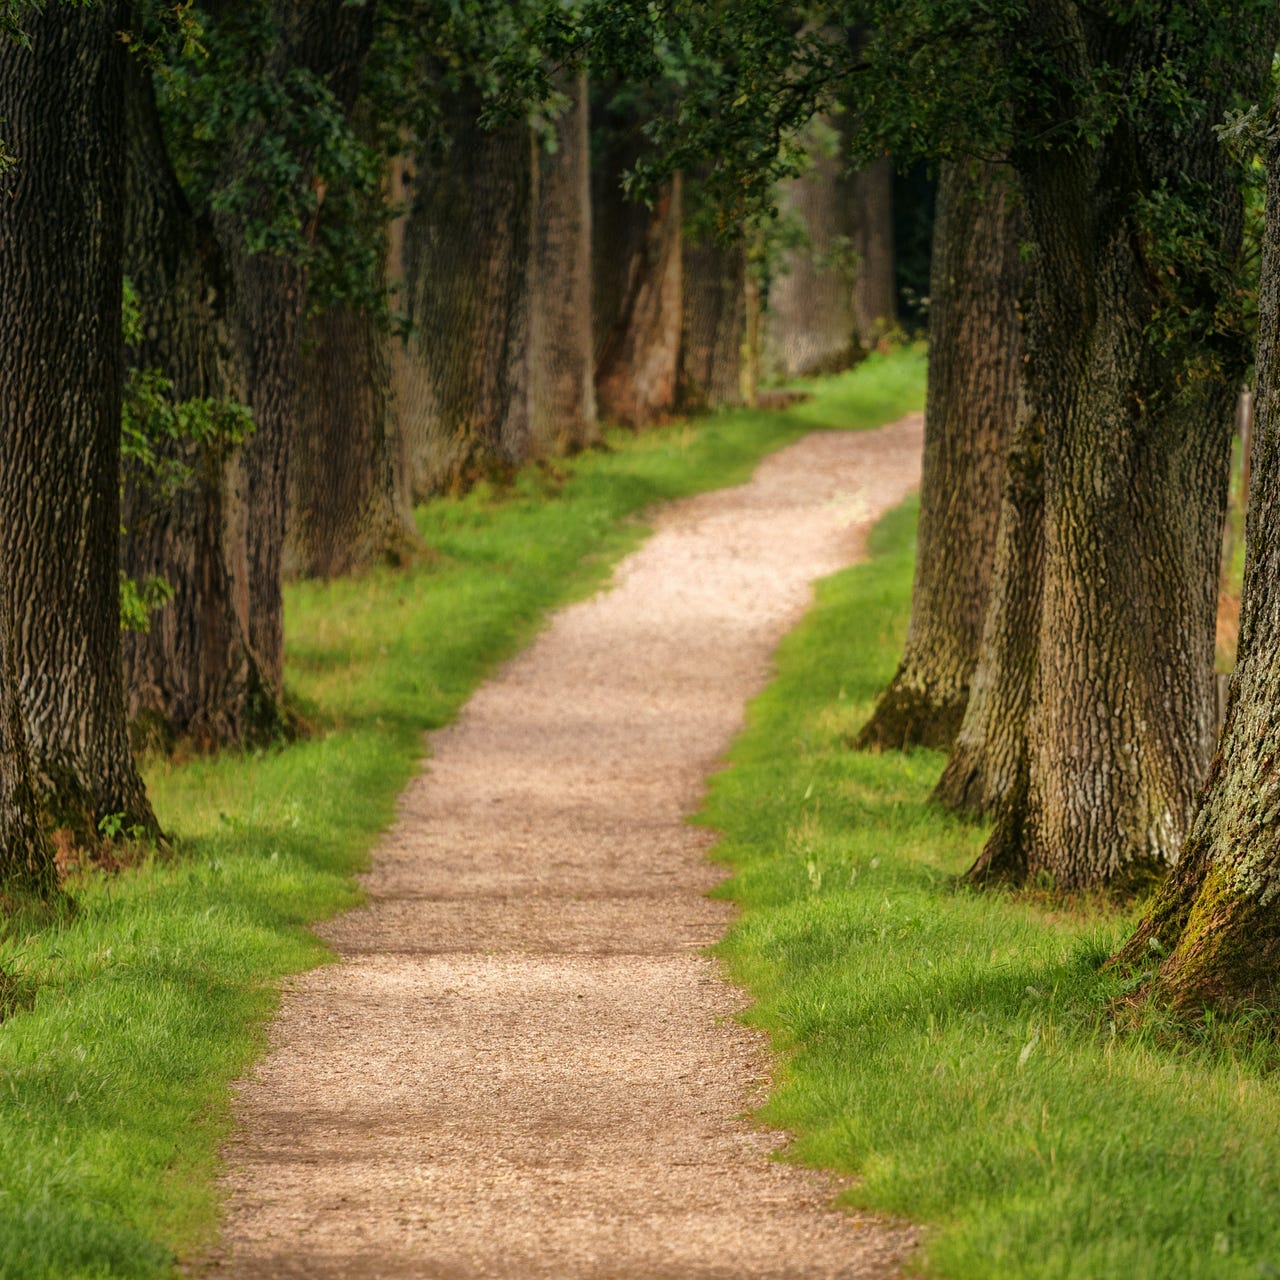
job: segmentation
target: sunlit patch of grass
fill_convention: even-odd
[[[926,1245],[913,1264],[922,1274],[974,1280],[997,1277],[1159,1278],[1280,1276],[1280,1062],[1273,1020],[1257,1015],[1207,1024],[1194,1041],[1148,1008],[1124,1015],[1126,979],[1100,970],[1131,924],[1133,911],[1101,898],[1060,905],[1043,893],[978,893],[955,882],[980,848],[983,831],[960,824],[928,803],[942,756],[855,753],[842,743],[894,670],[908,614],[915,512],[910,504],[884,520],[872,539],[875,560],[821,583],[814,611],[779,649],[777,681],[751,706],[748,729],[713,782],[703,820],[725,833],[716,851],[735,871],[723,889],[744,911],[720,952],[757,1001],[749,1017],[786,1052],[780,1081],[763,1117],[797,1135],[790,1157],[861,1175],[849,1201],[927,1224]]]
[[[174,849],[112,877],[88,868],[73,881],[75,910],[58,918],[28,903],[0,919],[0,1278],[141,1277],[171,1273],[176,1253],[192,1253],[209,1240],[216,1218],[217,1151],[228,1132],[230,1084],[258,1055],[282,977],[328,958],[306,926],[357,901],[354,880],[422,752],[422,732],[445,724],[484,675],[527,640],[552,608],[601,584],[618,557],[643,537],[642,512],[651,503],[743,480],[761,456],[817,426],[864,429],[919,407],[923,397],[924,355],[906,350],[819,385],[804,414],[727,413],[638,435],[610,432],[607,449],[520,474],[512,485],[426,505],[418,521],[432,553],[403,570],[380,569],[353,580],[297,584],[287,591],[287,681],[318,732],[283,749],[148,765],[148,784]]]

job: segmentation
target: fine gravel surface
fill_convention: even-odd
[[[873,433],[817,432],[763,461],[751,482],[670,505],[656,513],[652,538],[619,566],[612,587],[557,614],[536,641],[473,696],[454,724],[431,737],[429,764],[409,787],[367,879],[368,905],[323,927],[342,960],[291,981],[271,1033],[271,1052],[239,1092],[237,1135],[228,1150],[226,1235],[209,1269],[220,1276],[707,1280],[892,1277],[918,1237],[912,1227],[831,1209],[836,1181],[769,1158],[786,1140],[746,1118],[768,1089],[768,1047],[733,1018],[745,1001],[702,950],[724,933],[732,908],[704,896],[724,874],[705,857],[712,835],[685,823],[743,721],[744,703],[767,682],[773,647],[811,601],[811,582],[856,560],[869,525],[917,484],[923,421],[916,415]]]

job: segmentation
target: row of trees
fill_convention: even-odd
[[[1038,881],[1059,890],[1160,886],[1144,923],[1116,960],[1158,997],[1181,1007],[1274,998],[1280,919],[1280,786],[1277,782],[1277,466],[1275,382],[1280,108],[1272,105],[1280,10],[1273,0],[1142,0],[1116,7],[1070,1],[854,0],[811,7],[788,27],[775,9],[731,9],[689,38],[712,57],[731,43],[752,53],[695,94],[697,110],[656,131],[674,156],[721,156],[713,181],[727,205],[758,202],[786,155],[785,139],[824,101],[842,100],[854,157],[928,158],[941,173],[931,284],[930,381],[918,562],[905,655],[858,742],[865,747],[944,746],[952,750],[936,799],[961,813],[991,818],[994,830],[970,876],[976,884]],[[1215,617],[1235,404],[1256,357],[1257,409],[1240,647],[1221,732],[1213,666]],[[1259,285],[1244,229],[1260,174],[1267,185]]]
[[[939,800],[995,820],[975,880],[1046,878],[1063,890],[1169,879],[1125,956],[1178,1002],[1263,996],[1273,989],[1276,833],[1273,531],[1275,210],[1263,239],[1254,489],[1239,662],[1220,741],[1212,667],[1214,610],[1234,402],[1253,358],[1242,197],[1251,170],[1275,179],[1277,119],[1264,113],[1280,19],[1274,0],[1149,0],[1103,9],[1073,0],[776,5],[672,4],[255,3],[127,13],[121,4],[41,8],[6,0],[0,73],[5,142],[18,158],[0,228],[1,331],[0,378],[5,555],[0,767],[6,865],[47,882],[50,824],[88,840],[109,813],[126,829],[156,830],[125,741],[124,696],[170,730],[232,741],[280,727],[283,571],[333,572],[412,547],[411,499],[593,438],[596,412],[638,423],[686,399],[710,404],[742,395],[742,335],[756,332],[761,260],[787,245],[776,206],[801,210],[830,267],[883,239],[884,154],[938,165],[929,401],[919,563],[906,653],[861,742],[952,746]],[[866,271],[821,301],[810,333],[776,331],[757,346],[782,369],[820,368],[887,318]],[[126,424],[125,569],[135,603],[171,587],[175,599],[119,653],[116,563],[122,407]],[[119,346],[121,282],[127,270],[138,299],[128,376]],[[805,167],[806,146],[830,182],[778,192]],[[858,179],[824,158],[822,140],[861,159]],[[726,237],[684,244],[690,218]],[[617,198],[624,179],[651,197],[645,206]],[[820,297],[799,269],[792,295]]]
[[[894,323],[888,168],[881,162],[849,184],[839,162],[841,116],[803,134],[774,172],[794,213],[774,223],[721,200],[705,156],[667,158],[649,137],[656,119],[680,116],[680,85],[724,86],[724,54],[707,57],[645,6],[463,5],[417,0],[206,3],[199,9],[108,0],[86,5],[8,1],[0,12],[0,98],[6,189],[0,209],[0,497],[6,512],[0,604],[0,873],[46,892],[54,886],[51,839],[91,847],[107,831],[160,836],[130,749],[133,742],[247,743],[284,733],[282,580],[289,574],[332,576],[417,552],[412,502],[598,439],[598,417],[640,425],[678,409],[743,401],[765,369],[789,374],[846,363]],[[622,190],[648,158],[643,201]],[[771,266],[785,253],[799,289]]]
[[[935,798],[956,812],[993,819],[993,831],[969,878],[976,883],[1041,881],[1063,891],[1106,886],[1129,889],[1162,881],[1142,926],[1113,963],[1135,970],[1155,996],[1185,1009],[1273,997],[1277,979],[1277,668],[1276,453],[1275,338],[1280,236],[1280,113],[1266,114],[1280,14],[1275,4],[1136,4],[1106,9],[1060,0],[1032,7],[983,5],[983,21],[957,28],[958,5],[922,4],[904,21],[859,5],[874,34],[860,66],[827,62],[859,96],[868,130],[898,148],[923,145],[942,162],[920,542],[910,627],[900,668],[859,737],[859,745],[892,749],[923,742],[952,750]],[[1253,358],[1242,228],[1248,183],[1263,168],[1268,182],[1257,349],[1258,410],[1240,651],[1221,739],[1213,667],[1215,618],[1235,404]],[[947,49],[932,92],[900,91],[882,72]]]

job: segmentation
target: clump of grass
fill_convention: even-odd
[[[784,1070],[763,1118],[796,1134],[791,1158],[861,1175],[850,1201],[927,1224],[926,1245],[913,1264],[924,1275],[980,1280],[992,1277],[1164,1278],[1280,1276],[1280,1102],[1275,1035],[1255,1017],[1208,1024],[1196,1042],[1152,1016],[1124,1017],[1127,978],[1100,970],[1132,922],[1116,903],[1081,900],[1064,910],[1038,894],[976,893],[955,880],[977,854],[984,832],[956,822],[928,801],[943,758],[931,752],[859,754],[840,745],[866,716],[897,660],[908,614],[915,510],[908,505],[883,521],[872,538],[873,561],[821,583],[816,608],[779,650],[777,680],[751,707],[748,728],[712,785],[703,819],[724,833],[717,852],[735,871],[724,891],[744,908],[721,953],[757,1001],[749,1017],[784,1050]]]
[[[645,531],[636,518],[650,503],[745,479],[758,458],[815,426],[867,428],[920,406],[924,379],[923,353],[904,351],[818,385],[805,414],[727,413],[643,434],[611,433],[608,448],[560,464],[554,474],[531,467],[503,489],[483,488],[461,500],[432,502],[418,516],[432,555],[402,570],[385,569],[333,584],[298,584],[287,591],[287,680],[318,732],[288,748],[149,765],[148,780],[155,807],[174,844],[165,857],[147,856],[115,876],[85,866],[74,877],[75,913],[52,920],[33,906],[0,917],[0,968],[20,994],[0,1028],[0,1277],[144,1277],[171,1273],[176,1253],[191,1254],[208,1242],[216,1219],[217,1150],[229,1131],[230,1084],[258,1055],[281,977],[327,960],[307,925],[357,902],[354,880],[421,753],[423,731],[445,724],[484,675],[528,638],[550,609],[600,583],[610,567]]]

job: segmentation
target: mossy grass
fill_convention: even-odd
[[[713,781],[702,820],[724,833],[716,852],[734,871],[722,890],[743,912],[720,951],[730,971],[756,998],[749,1021],[767,1030],[783,1053],[781,1076],[762,1118],[797,1135],[787,1157],[859,1175],[850,1203],[924,1223],[926,1241],[911,1270],[954,1280],[1030,1277],[1144,1280],[1280,1276],[1280,1063],[1274,1017],[1248,1012],[1185,1026],[1142,1000],[1140,976],[1101,969],[1131,927],[1137,906],[1098,896],[1062,901],[1041,888],[1016,893],[966,888],[958,879],[982,846],[984,830],[960,824],[928,801],[944,758],[935,752],[860,754],[846,745],[895,669],[909,611],[915,511],[912,503],[886,518],[873,533],[871,561],[820,583],[814,610],[778,651],[776,680],[753,704],[728,768]]]
[[[260,1054],[282,977],[328,959],[307,926],[357,901],[355,881],[422,751],[422,731],[445,724],[484,675],[531,636],[551,608],[602,584],[611,565],[644,535],[640,516],[650,503],[744,480],[759,457],[815,427],[869,428],[920,406],[923,398],[924,353],[907,349],[817,385],[815,399],[786,413],[726,413],[637,435],[610,432],[607,447],[420,510],[420,527],[430,553],[401,570],[378,569],[359,579],[294,585],[287,594],[287,679],[296,705],[314,730],[307,739],[269,749],[180,762],[155,758],[147,770],[151,796],[171,844],[114,875],[89,867],[71,878],[72,911],[9,900],[0,926],[0,1277],[142,1277],[170,1274],[178,1256],[198,1256],[214,1236],[219,1145],[229,1132],[230,1083]]]

